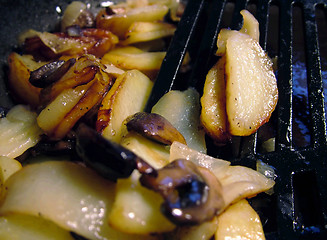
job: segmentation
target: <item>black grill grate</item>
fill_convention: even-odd
[[[277,175],[275,190],[275,194],[271,196],[258,196],[252,203],[254,207],[259,202],[257,206],[262,218],[267,239],[327,239],[327,165],[326,126],[322,75],[316,18],[316,9],[318,5],[327,12],[327,1],[299,0],[281,0],[277,1],[261,0],[253,1],[239,0],[235,1],[219,0],[191,0],[189,1],[161,68],[146,110],[149,111],[162,95],[171,89],[189,86],[196,87],[201,94],[205,76],[212,64],[216,60],[213,53],[216,49],[216,41],[217,35],[222,26],[223,17],[225,13],[227,4],[233,4],[232,21],[228,27],[235,29],[239,29],[242,23],[242,18],[239,12],[250,5],[256,5],[254,14],[260,24],[260,45],[267,50],[269,17],[269,11],[272,6],[278,7],[279,26],[278,39],[278,74],[279,102],[272,120],[276,122],[275,151],[268,153],[261,153],[257,151],[258,139],[258,133],[248,137],[238,138],[233,139],[233,146],[219,149],[208,141],[208,152],[212,155],[224,158],[238,164],[254,167],[258,159],[275,167]],[[297,149],[293,143],[293,81],[292,61],[293,53],[293,40],[296,35],[293,31],[293,24],[303,24],[308,96],[309,109],[310,135],[311,143],[306,147]],[[192,70],[190,74],[179,77],[179,68],[187,50],[196,60],[192,63]],[[293,8],[296,4],[302,10],[303,19],[302,23],[293,22]]]

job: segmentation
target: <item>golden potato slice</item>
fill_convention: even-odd
[[[5,156],[15,158],[21,155],[28,149],[34,146],[39,142],[41,138],[40,136],[43,132],[37,124],[36,120],[37,114],[29,110],[26,106],[20,105],[16,105],[7,113],[6,117],[0,119],[0,156]]]
[[[218,226],[217,230],[215,234],[215,240],[234,239],[249,239],[264,240],[265,237],[260,219],[258,215],[255,211],[246,200],[242,200],[228,207],[225,212],[221,214],[218,218]]]
[[[41,111],[37,118],[38,124],[42,130],[49,134],[53,132],[55,128],[65,117],[77,103],[78,103],[92,83],[87,83],[89,84],[79,86],[73,89],[67,89],[61,92],[54,101],[53,101]]]
[[[0,205],[2,204],[3,198],[5,194],[5,183],[9,177],[22,168],[22,166],[20,162],[12,158],[11,158],[4,156],[0,156]]]
[[[58,96],[62,91],[70,88],[74,88],[80,85],[84,85],[92,80],[97,77],[104,82],[110,82],[111,79],[106,75],[108,74],[104,74],[101,70],[105,68],[98,59],[91,55],[84,55],[79,57],[76,61],[69,69],[59,80],[48,86],[41,91],[40,99],[42,104],[48,104]]]
[[[121,13],[118,12],[114,14],[108,14],[105,9],[99,12],[96,19],[96,24],[97,28],[103,29],[107,29],[115,34],[121,39],[123,39],[128,29],[132,23],[137,22],[153,22],[163,20],[164,16],[168,13],[168,7],[164,5],[155,4],[151,5],[142,7],[128,9],[128,10]]]
[[[10,176],[22,168],[22,166],[20,162],[12,158],[11,158],[4,156],[0,156],[0,182],[4,183]]]
[[[74,239],[70,232],[59,227],[55,224],[50,221],[46,220],[41,217],[38,217],[20,214],[8,214],[0,217],[0,239],[30,240],[74,240]]]
[[[185,138],[186,142],[189,147],[204,153],[206,152],[205,135],[204,131],[199,128],[200,124],[199,118],[200,114],[199,93],[194,89],[190,88],[188,90],[182,91],[173,90],[165,94],[153,107],[151,111],[160,115],[166,118]]]
[[[246,136],[252,134],[262,125],[268,121],[277,104],[278,96],[277,81],[272,68],[272,63],[257,41],[251,38],[249,35],[234,31],[232,35],[227,39],[226,48],[226,108],[228,119],[229,132],[233,135],[242,136]]]
[[[167,52],[144,52],[141,50],[134,47],[130,47],[122,48],[118,48],[108,52],[108,53],[103,56],[102,61],[104,63],[111,63],[120,68],[129,70],[136,69],[142,71],[159,70],[163,60]]]
[[[240,32],[248,34],[251,37],[256,41],[259,42],[259,24],[255,17],[247,10],[243,9],[240,13],[242,15],[243,19],[243,25],[241,29],[240,28]]]
[[[177,159],[186,159],[191,161],[197,165],[208,169],[212,172],[217,176],[224,173],[228,168],[230,166],[230,162],[225,160],[214,158],[208,155],[192,149],[186,145],[176,141],[171,145],[170,150],[169,162],[171,162]]]
[[[138,112],[143,111],[144,108],[152,89],[153,83],[146,75],[137,70],[132,70],[124,73],[117,79],[103,100],[99,111],[96,126],[97,131],[102,133],[103,136],[108,139],[119,143],[123,134],[127,131],[126,126],[121,124],[127,117]]]
[[[173,240],[210,240],[215,233],[217,229],[218,225],[218,217],[214,217],[213,220],[205,222],[199,225],[195,226],[185,226],[179,227],[174,231],[168,234],[168,239]]]
[[[113,227],[123,232],[134,234],[146,234],[167,232],[173,230],[176,226],[172,223],[161,213],[160,209],[163,199],[159,194],[140,185],[139,180],[139,173],[135,171],[129,179],[119,179],[117,183],[117,188],[115,200],[109,216],[109,224]]]
[[[30,73],[31,71],[35,70],[45,64],[47,62],[38,62],[34,61],[32,55],[24,55],[22,56],[14,52],[9,55],[8,60],[9,67],[8,80],[9,87],[12,94],[19,102],[30,105],[36,107],[39,105],[39,96],[41,89],[33,86],[29,81]]]
[[[120,144],[133,152],[143,159],[148,163],[155,168],[161,168],[165,166],[165,165],[169,163],[169,147],[166,146],[162,144],[160,144],[142,136],[141,135],[134,132],[130,132],[125,136],[123,137],[120,143]]]
[[[228,133],[227,122],[226,106],[225,85],[225,57],[222,57],[210,70],[207,75],[201,99],[201,106],[202,106],[200,118],[202,124],[207,134],[218,144],[224,143],[228,142],[231,138],[230,134]]]
[[[174,25],[166,23],[160,22],[134,22],[130,27],[127,32],[125,36],[125,40],[119,42],[123,45],[127,45],[135,43],[151,41],[152,40],[168,37],[173,35],[176,29]]]
[[[66,230],[74,232],[88,239],[113,239],[118,240],[135,239],[139,240],[146,239],[156,239],[155,237],[149,236],[132,235],[120,232],[110,227],[107,222],[108,216],[114,200],[115,192],[116,187],[114,183],[104,179],[92,170],[79,164],[63,160],[59,161],[53,161],[49,160],[44,162],[31,164],[23,168],[7,180],[5,186],[7,189],[5,200],[0,208],[0,212],[1,216],[13,213],[18,214],[25,214],[37,217],[41,216],[45,219],[49,220]]]
[[[66,114],[64,118],[56,127],[52,134],[53,137],[60,139],[64,137],[73,127],[80,118],[81,118],[90,110],[95,106],[100,103],[104,95],[109,89],[109,85],[104,85],[96,79],[97,80],[92,81],[92,84],[82,97],[78,102],[70,111],[70,112]]]
[[[227,207],[230,203],[234,203],[244,198],[249,198],[255,196],[259,193],[264,192],[269,190],[274,187],[275,182],[272,180],[266,177],[262,174],[250,168],[245,167],[241,166],[230,166],[223,172],[214,172],[216,176],[221,183],[223,187],[223,196]]]

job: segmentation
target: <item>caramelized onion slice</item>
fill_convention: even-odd
[[[134,131],[146,137],[156,141],[167,145],[171,145],[175,141],[182,142],[180,143],[186,144],[185,138],[183,136],[170,122],[159,114],[142,112],[138,112],[128,118],[126,124],[128,131]]]
[[[213,219],[225,206],[222,194],[221,186],[217,179],[209,171],[204,168],[198,168],[195,164],[190,161],[182,159],[177,159],[163,168],[157,171],[158,175],[156,176],[143,174],[140,180],[141,184],[146,187],[160,193],[165,200],[162,206],[163,214],[171,221],[177,225],[195,225]]]

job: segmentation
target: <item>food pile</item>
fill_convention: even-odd
[[[138,0],[111,5],[93,14],[84,3],[75,1],[68,6],[63,15],[60,32],[41,32],[30,30],[20,35],[22,54],[11,53],[8,60],[9,67],[8,86],[18,104],[8,111],[3,110],[0,121],[0,239],[56,239],[106,239],[115,240],[138,239],[189,239],[265,239],[260,219],[246,199],[273,188],[274,180],[255,170],[241,166],[232,166],[230,162],[207,155],[205,136],[209,135],[218,146],[230,142],[232,136],[246,136],[252,134],[269,119],[277,103],[278,91],[271,61],[258,43],[259,33],[257,20],[247,11],[243,10],[244,25],[240,31],[221,29],[217,43],[219,60],[208,73],[202,97],[193,87],[183,91],[173,90],[164,95],[149,113],[143,111],[166,52],[167,45],[175,30],[184,7],[178,0]],[[190,58],[187,54],[182,65],[187,66]]]

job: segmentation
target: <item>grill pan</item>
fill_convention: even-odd
[[[322,66],[322,53],[318,39],[317,16],[317,8],[323,9],[324,17],[327,10],[327,1],[299,0],[258,0],[254,1],[240,0],[231,1],[223,0],[189,0],[184,13],[169,48],[146,108],[147,112],[163,94],[172,89],[184,89],[189,86],[195,87],[201,93],[206,73],[217,59],[214,55],[216,48],[216,39],[219,31],[223,26],[238,30],[242,24],[242,18],[239,11],[246,8],[251,9],[254,15],[258,19],[260,28],[260,44],[271,56],[277,55],[277,74],[279,94],[279,102],[270,122],[273,126],[273,134],[275,138],[275,147],[274,151],[267,153],[259,151],[261,129],[250,137],[235,137],[232,144],[222,147],[217,147],[208,140],[208,153],[215,157],[221,157],[234,163],[254,168],[259,160],[274,167],[277,177],[273,195],[262,194],[251,200],[251,204],[259,213],[262,220],[267,239],[327,239],[327,190],[326,127],[324,93]],[[1,20],[0,24],[2,31],[0,37],[1,78],[5,80],[6,60],[9,52],[14,50],[15,37],[22,31],[31,28],[39,30],[54,30],[60,14],[57,7],[65,8],[69,2],[68,0],[56,2],[13,0],[0,0],[1,5],[0,12]],[[296,146],[294,118],[295,114],[294,76],[294,43],[298,36],[294,29],[294,25],[301,25],[303,31],[305,59],[305,68],[307,87],[307,106],[300,106],[308,109],[307,119],[310,142],[304,147]],[[0,81],[0,102],[2,106],[9,107],[13,104],[6,90],[5,81]],[[191,64],[191,72],[181,73],[180,68],[184,55],[188,50],[193,60]],[[271,9],[277,9],[277,34],[271,36],[270,24],[274,24],[272,20]],[[302,19],[296,22],[294,18],[294,7],[298,7],[302,14]],[[276,42],[278,48],[274,50],[268,49],[272,37]],[[93,1],[91,5],[98,5],[101,1]],[[226,23],[226,19],[231,19],[230,23]]]
[[[252,205],[257,207],[263,221],[266,239],[327,239],[327,205],[326,126],[323,87],[323,81],[320,61],[321,57],[319,46],[316,18],[316,11],[319,6],[325,12],[327,1],[300,0],[296,1],[292,0],[271,1],[267,0],[249,1],[244,0],[236,1],[220,1],[190,0],[176,32],[161,68],[146,110],[149,111],[152,107],[164,93],[172,89],[182,89],[188,86],[195,87],[201,94],[205,76],[215,60],[216,40],[219,31],[222,27],[227,4],[233,4],[232,21],[227,27],[238,30],[242,25],[242,18],[239,12],[243,9],[255,6],[254,14],[259,22],[260,30],[260,43],[263,49],[267,49],[268,37],[268,29],[270,13],[270,8],[274,7],[278,9],[278,34],[274,37],[278,43],[277,56],[277,74],[279,94],[279,100],[273,121],[276,129],[275,140],[275,150],[268,153],[258,153],[258,132],[252,136],[232,139],[238,143],[236,150],[235,144],[228,149],[219,150],[208,142],[208,151],[211,155],[229,160],[233,163],[254,167],[258,159],[274,167],[277,175],[275,189],[275,194],[270,197],[260,196],[252,201]],[[310,138],[311,142],[306,147],[298,148],[294,146],[293,130],[294,104],[293,63],[292,59],[295,39],[299,34],[293,31],[295,23],[303,26],[306,67],[303,71],[307,73],[308,105],[308,112]],[[192,70],[185,83],[185,76],[179,78],[178,71],[186,51],[193,51],[197,50],[194,54],[196,59],[192,66]],[[302,12],[303,17],[301,22],[294,22],[293,10],[296,5]]]

